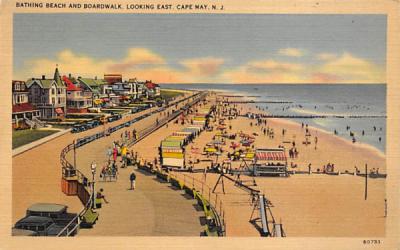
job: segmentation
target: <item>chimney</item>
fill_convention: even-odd
[[[45,75],[42,75],[42,80],[45,80]]]

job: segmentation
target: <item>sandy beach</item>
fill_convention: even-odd
[[[295,237],[311,236],[318,237],[349,237],[384,236],[385,230],[385,220],[384,216],[385,204],[385,179],[368,179],[368,199],[364,201],[364,178],[347,174],[336,176],[331,176],[323,174],[292,175],[288,178],[270,177],[255,177],[257,185],[255,188],[261,191],[273,204],[272,210],[277,221],[282,221],[288,236]],[[233,120],[226,120],[227,126],[233,128],[227,130],[228,134],[241,132],[249,134],[257,133],[255,144],[255,148],[272,148],[284,145],[283,141],[289,140],[295,142],[299,154],[297,158],[288,161],[289,167],[292,161],[297,167],[288,170],[307,171],[310,162],[314,173],[328,163],[335,164],[335,171],[346,172],[354,172],[355,165],[364,172],[364,165],[368,163],[368,168],[379,168],[379,173],[384,173],[386,168],[384,155],[377,149],[358,143],[354,144],[337,136],[332,135],[319,129],[308,127],[312,136],[318,136],[318,141],[316,149],[313,140],[311,144],[307,146],[301,143],[305,139],[304,131],[299,124],[283,119],[267,119],[267,125],[270,129],[274,129],[275,135],[273,139],[263,135],[261,126],[255,126],[255,120],[244,117],[239,117]],[[226,195],[222,195],[221,187],[217,187],[217,191],[222,197],[226,212],[227,236],[259,236],[259,231],[248,221],[253,208],[248,193],[234,186],[232,182],[225,180]],[[210,161],[201,161],[208,157],[197,152],[211,142],[217,131],[204,132],[186,147],[187,151],[186,157],[187,161],[201,160],[200,164],[195,164],[195,169],[202,169],[210,166]],[[157,147],[133,148],[141,152],[141,156],[150,161],[157,155]],[[208,185],[213,187],[219,175],[208,173],[206,180]],[[241,107],[243,113],[248,111],[255,112],[255,108],[243,103]],[[230,140],[227,140],[226,145],[222,146],[224,152],[233,151],[229,148]],[[204,180],[203,174],[194,174],[186,173],[200,180]],[[171,133],[185,127],[177,125],[171,128]],[[241,161],[231,163],[233,168],[239,168]],[[227,157],[224,153],[219,158],[220,164]],[[247,176],[242,176],[243,180],[252,180]],[[286,130],[285,136],[281,134],[282,128]],[[208,159],[216,161],[215,156]]]

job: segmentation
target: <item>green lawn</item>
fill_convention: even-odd
[[[184,94],[181,92],[176,91],[172,90],[168,90],[164,89],[165,90],[161,90],[160,93],[161,97],[166,100],[169,100],[173,98]]]
[[[27,129],[25,130],[20,130],[14,131],[13,129],[12,136],[12,147],[13,149],[29,143],[37,140],[57,132],[60,132],[56,130],[34,130]]]

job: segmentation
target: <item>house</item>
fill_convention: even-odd
[[[57,67],[56,67],[53,79],[46,79],[44,75],[40,78],[35,78],[29,79],[26,83],[26,85],[29,90],[28,98],[30,103],[36,106],[40,110],[41,118],[44,119],[59,118],[64,116],[66,111],[66,87],[60,76],[59,72]]]
[[[112,86],[112,90],[116,95],[123,96],[133,99],[136,99],[137,97],[137,84],[134,82],[118,82],[111,85]]]
[[[12,126],[15,130],[15,128],[24,128],[30,126],[32,120],[37,120],[40,116],[40,111],[35,106],[28,102],[29,98],[29,92],[26,86],[25,81],[12,81]]]
[[[120,74],[104,74],[104,81],[105,81],[109,84],[113,84],[115,83],[122,82],[122,75]]]
[[[67,109],[67,113],[86,113],[88,112],[88,108],[92,107],[92,94],[93,93],[88,90],[84,90],[78,86],[75,85],[69,77],[63,76],[63,81],[65,82],[67,90],[67,103],[66,101]]]
[[[147,91],[146,93],[145,83],[143,82],[138,82],[136,83],[137,87],[137,92],[138,98],[145,97],[147,97]]]
[[[101,79],[97,79],[97,77],[93,78],[87,78],[77,77],[77,82],[80,88],[81,88],[85,91],[91,91],[93,100],[105,97],[110,93],[111,93],[112,89],[108,86],[107,82]]]
[[[147,93],[147,97],[150,98],[154,98],[158,96],[160,96],[160,87],[159,85],[154,83],[150,80],[151,81],[146,81],[144,84]]]

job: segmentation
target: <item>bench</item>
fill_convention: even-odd
[[[91,209],[88,209],[81,217],[81,221],[80,226],[83,228],[92,228],[94,224],[95,224],[98,219],[99,214]]]

